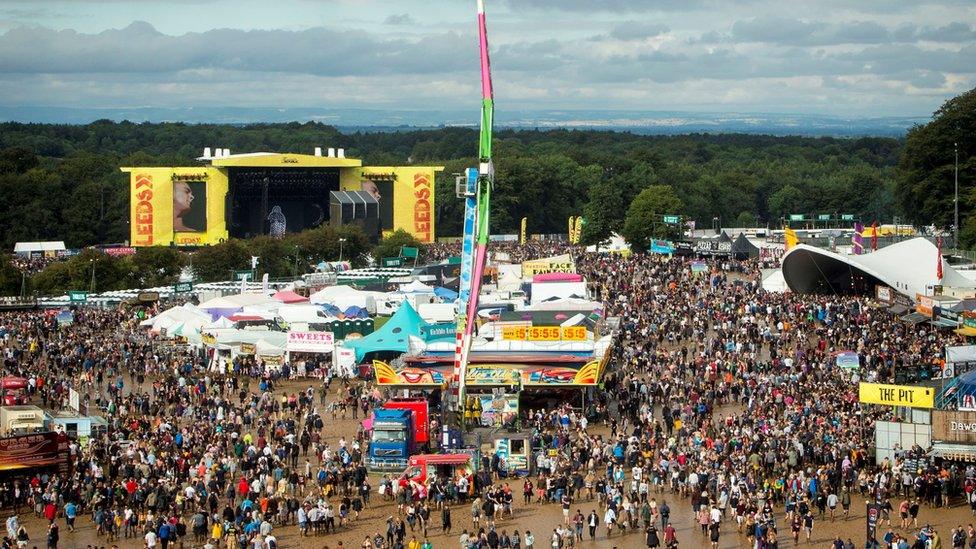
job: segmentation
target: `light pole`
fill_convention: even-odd
[[[340,250],[339,257],[338,261],[341,262],[342,260],[343,249],[343,245],[346,241],[346,238],[340,238],[338,239],[340,246]]]
[[[955,158],[954,169],[954,181],[955,185],[954,204],[954,222],[953,245],[957,250],[959,247],[958,241],[959,219],[959,204],[958,193],[959,189],[958,182],[958,145],[957,141],[954,145]]]
[[[94,293],[95,281],[95,260],[90,258],[90,262],[92,267],[92,274],[90,288],[90,293]]]

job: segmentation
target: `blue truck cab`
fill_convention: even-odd
[[[412,411],[407,409],[389,409],[382,408],[374,410],[372,435],[370,442],[367,463],[369,469],[373,471],[402,471],[406,467],[408,459],[416,450],[412,421]]]

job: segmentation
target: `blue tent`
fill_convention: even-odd
[[[403,353],[407,352],[409,348],[409,336],[420,337],[425,323],[414,309],[407,301],[403,301],[400,307],[387,323],[378,330],[362,338],[344,342],[344,347],[355,349],[357,362],[361,362],[366,353],[382,351],[391,351]]]
[[[459,296],[458,292],[456,292],[450,289],[442,287],[434,287],[434,294],[447,302],[452,302],[456,300]]]

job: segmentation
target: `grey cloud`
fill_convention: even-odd
[[[632,20],[620,23],[614,26],[610,31],[609,36],[615,39],[624,41],[637,40],[641,40],[666,33],[670,30],[667,25],[650,22],[641,22]]]
[[[394,14],[389,16],[384,20],[384,24],[389,25],[411,25],[415,24],[415,19],[408,13],[401,14]]]
[[[923,40],[939,42],[961,42],[976,41],[976,28],[963,22],[953,22],[938,28],[928,28],[920,29],[915,33],[915,38]]]
[[[720,0],[506,0],[506,4],[514,11],[536,10],[547,11],[556,10],[570,12],[615,12],[619,13],[636,12],[667,11],[685,11],[697,9],[710,4],[717,4]],[[736,1],[743,4],[741,0]]]
[[[39,28],[16,28],[0,36],[0,73],[69,73],[76,72],[105,73],[120,72],[137,73],[174,71],[195,68],[217,68],[240,70],[289,72],[335,76],[368,75],[386,72],[401,74],[449,72],[472,65],[469,52],[472,40],[451,32],[426,36],[417,40],[386,40],[362,31],[316,28],[300,31],[219,29],[176,36],[162,35],[149,24],[137,22],[123,29],[105,31],[97,34],[81,34],[74,31],[55,31]]]
[[[876,44],[916,42],[920,40],[954,43],[962,43],[976,40],[976,29],[965,23],[954,22],[938,28],[920,28],[912,24],[889,28],[872,21],[855,21],[832,23],[777,17],[758,17],[753,19],[736,21],[732,26],[730,35],[726,37],[713,31],[702,35],[698,41],[705,43],[727,40],[801,46],[825,46],[847,44]]]
[[[737,41],[770,43],[809,46],[845,44],[872,44],[890,42],[892,33],[885,27],[875,22],[860,21],[830,24],[817,21],[812,22],[789,18],[775,17],[758,17],[753,19],[737,21],[732,26],[731,37]]]

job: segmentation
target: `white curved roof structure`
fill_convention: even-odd
[[[963,276],[938,255],[938,247],[924,238],[913,238],[864,255],[847,255],[803,244],[797,245],[784,255],[782,261],[782,270],[786,283],[792,292],[823,294],[873,294],[875,284],[883,284],[914,299],[916,293],[930,294],[932,286],[940,284],[958,288],[976,288],[976,283]],[[937,260],[942,262],[943,277],[940,281],[937,277]]]

